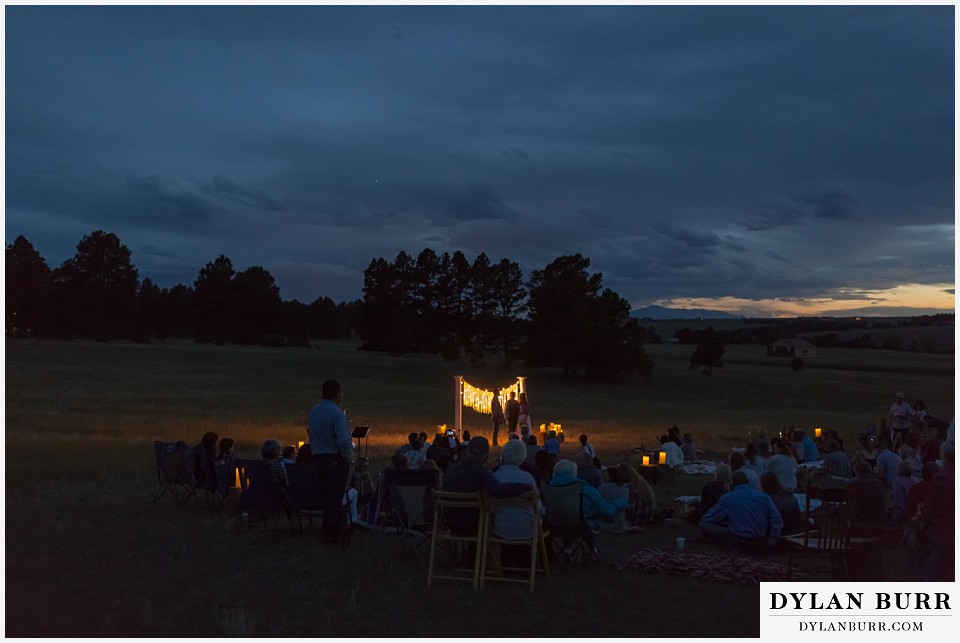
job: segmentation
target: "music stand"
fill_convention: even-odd
[[[369,426],[355,426],[352,433],[352,438],[357,440],[357,451],[359,454],[360,444],[360,440],[364,439],[364,457],[367,457],[368,449],[368,437],[371,427]]]

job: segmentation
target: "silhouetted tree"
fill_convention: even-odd
[[[446,360],[454,360],[458,358],[461,350],[469,347],[470,330],[468,326],[472,316],[468,291],[470,287],[470,263],[461,251],[455,251],[452,256],[445,252],[440,258],[439,273],[436,288],[436,298],[435,307],[438,319],[439,351]]]
[[[6,330],[8,334],[20,337],[31,337],[42,335],[42,329],[52,323],[50,305],[51,271],[42,256],[24,236],[20,235],[10,244],[6,246],[6,283]]]
[[[62,318],[69,320],[69,327],[73,334],[94,338],[101,341],[128,337],[131,331],[135,308],[135,300],[138,287],[138,273],[132,263],[130,250],[122,244],[116,235],[98,230],[83,238],[77,245],[77,251],[73,258],[66,260],[54,274],[54,280],[57,285],[57,303],[70,313]]]
[[[705,334],[697,346],[691,359],[690,365],[692,369],[697,366],[706,368],[707,374],[712,374],[712,368],[723,368],[722,358],[725,353],[725,349],[714,333]]]
[[[630,304],[611,289],[602,289],[602,275],[588,273],[589,259],[577,254],[559,257],[543,269],[532,272],[529,282],[529,319],[527,339],[524,351],[529,364],[541,366],[561,366],[565,374],[583,372],[588,379],[606,381],[629,378],[636,373],[653,368],[641,344],[636,322],[629,319]]]
[[[493,279],[493,299],[496,305],[492,336],[492,347],[503,355],[503,368],[511,369],[519,347],[518,322],[520,313],[525,309],[526,289],[523,283],[523,273],[519,265],[503,258],[499,263],[492,267]]]
[[[232,283],[233,308],[232,341],[239,344],[282,345],[282,302],[279,295],[279,290],[272,275],[261,266],[253,266],[235,275]]]
[[[529,300],[528,304],[529,334],[523,351],[529,364],[539,366],[560,366],[566,375],[582,370],[587,335],[591,332],[590,311],[591,302],[597,298],[603,278],[599,273],[591,275],[587,272],[591,261],[579,254],[558,257],[543,269],[532,271],[528,284]]]
[[[152,337],[162,340],[167,338],[169,330],[168,317],[169,313],[168,304],[168,294],[162,290],[149,278],[145,278],[141,283],[136,295],[136,310],[130,339],[141,342],[149,342]]]
[[[236,301],[234,295],[233,280],[235,273],[231,260],[223,254],[208,264],[199,271],[198,279],[194,281],[194,307],[193,316],[196,341],[222,344],[232,339],[232,328],[236,313]]]

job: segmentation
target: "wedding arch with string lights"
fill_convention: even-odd
[[[478,388],[465,381],[464,376],[454,376],[455,384],[455,428],[458,435],[462,435],[462,428],[463,408],[467,407],[479,413],[487,415],[491,414],[491,404],[493,396],[493,390]],[[515,393],[517,398],[526,391],[526,378],[517,376],[516,381],[501,387],[499,398],[503,408],[511,392]]]

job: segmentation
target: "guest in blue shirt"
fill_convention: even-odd
[[[794,442],[800,441],[802,451],[800,453],[803,462],[806,463],[820,462],[821,458],[815,441],[809,436],[805,435],[804,431],[799,429],[794,431]]]
[[[724,494],[712,508],[701,518],[699,526],[706,540],[724,544],[775,545],[779,540],[783,524],[781,515],[771,498],[763,492],[752,489],[748,484],[746,475],[741,471],[733,473],[733,488],[731,492]]]

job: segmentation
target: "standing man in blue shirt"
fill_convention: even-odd
[[[313,458],[319,477],[323,514],[322,538],[325,545],[337,546],[346,527],[346,518],[342,508],[342,502],[354,453],[352,438],[346,417],[341,405],[343,394],[341,384],[336,380],[326,380],[322,387],[322,400],[311,409],[308,415],[308,430]]]

